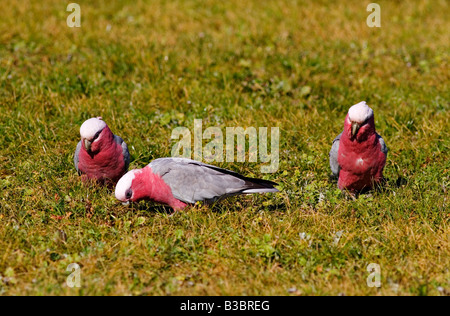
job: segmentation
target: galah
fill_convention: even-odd
[[[274,186],[278,183],[266,180],[245,177],[235,172],[189,159],[183,158],[160,158],[153,161],[144,168],[131,170],[122,177],[116,185],[115,194],[116,198],[122,202],[148,200],[169,206],[176,210],[180,210],[198,201],[203,201],[210,203],[217,201],[228,196],[243,194],[271,192],[279,192]]]
[[[75,168],[82,177],[83,180],[95,180],[102,184],[113,185],[127,172],[130,160],[130,155],[126,144],[121,137],[114,135],[101,117],[97,117],[86,120],[81,126],[80,131],[81,138],[75,150],[74,159]]]
[[[338,187],[351,193],[356,193],[370,189],[383,178],[383,171],[386,161],[388,149],[382,137],[376,133],[373,110],[363,101],[352,106],[349,110],[345,120],[343,132],[334,139],[331,150],[329,154],[331,171],[338,179]]]

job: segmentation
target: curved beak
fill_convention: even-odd
[[[88,151],[92,150],[91,149],[92,142],[88,141],[90,140],[84,139],[84,145],[86,150]]]
[[[360,127],[360,124],[356,122],[352,122],[351,125],[351,131],[352,137],[355,137]]]

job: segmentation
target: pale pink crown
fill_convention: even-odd
[[[348,112],[349,118],[350,121],[358,123],[362,123],[368,119],[373,116],[373,110],[367,105],[365,101],[356,104],[351,107]]]
[[[80,134],[82,138],[90,140],[94,137],[96,133],[106,127],[107,125],[102,119],[101,117],[95,117],[97,118],[92,118],[87,120],[81,125],[80,130]]]

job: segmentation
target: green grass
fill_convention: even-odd
[[[0,295],[446,295],[450,293],[449,131],[449,6],[447,1],[380,1],[382,28],[366,27],[366,5],[358,1],[314,1],[303,3],[292,1],[81,1],[81,28],[66,27],[66,1],[14,1],[2,7],[0,34]],[[258,163],[222,163],[216,164],[252,176],[261,176],[281,183],[282,193],[232,198],[212,208],[197,205],[172,216],[148,203],[131,206],[120,205],[108,189],[82,185],[71,162],[83,120],[101,115],[113,131],[127,141],[133,158],[130,168],[141,168],[155,158],[171,155],[171,129],[181,125],[193,130],[193,119],[203,119],[204,126],[280,127],[280,171],[262,176]],[[381,191],[361,196],[355,201],[346,199],[329,178],[328,153],[333,139],[341,130],[348,107],[364,99],[374,109],[377,129],[390,148],[385,173],[387,184]],[[81,288],[66,287],[67,266],[75,261],[81,265]],[[366,285],[368,263],[380,264],[382,287],[372,288]]]

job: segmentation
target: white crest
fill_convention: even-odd
[[[126,196],[126,192],[131,188],[132,182],[133,181],[135,177],[135,173],[139,171],[140,170],[134,169],[132,170],[131,170],[121,177],[121,178],[118,182],[115,189],[115,196],[118,200],[122,201],[126,201],[127,200]]]
[[[81,137],[90,140],[94,137],[96,133],[106,127],[108,125],[102,120],[101,116],[96,118],[92,118],[87,120],[81,125],[80,129],[80,133]]]
[[[350,121],[358,123],[362,123],[368,119],[372,116],[373,116],[373,110],[367,105],[365,101],[356,104],[351,107],[348,112]]]

